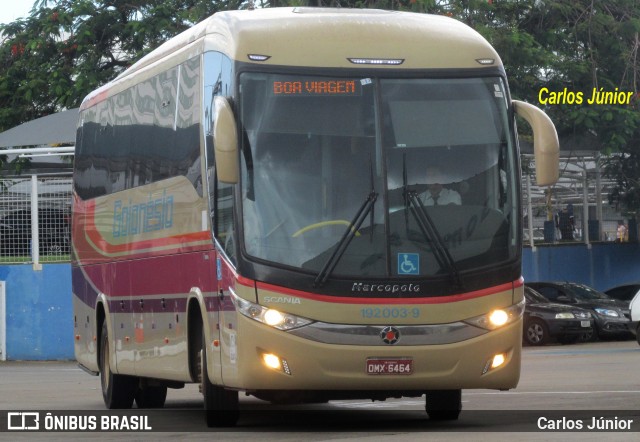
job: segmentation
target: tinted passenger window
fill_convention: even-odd
[[[200,58],[196,57],[184,63],[136,85],[82,112],[82,126],[77,149],[74,183],[77,192],[82,199],[92,198],[178,176],[186,176],[202,195],[202,184],[200,164],[200,100],[199,87]]]
[[[561,294],[558,289],[557,289],[553,287],[541,287],[535,289],[548,299],[552,301],[556,301],[557,299]]]

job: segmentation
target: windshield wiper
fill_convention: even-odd
[[[373,160],[370,155],[370,183],[371,189],[366,199],[349,224],[343,235],[337,244],[331,256],[326,262],[314,281],[314,287],[320,287],[324,284],[345,252],[353,238],[369,213],[371,213],[371,240],[373,240],[373,228],[374,216],[373,209],[378,195],[375,191],[375,186],[373,166]]]
[[[407,180],[406,153],[403,156],[403,196],[405,204],[405,223],[408,231],[408,216],[409,206],[411,206],[411,210],[424,237],[432,244],[434,255],[439,264],[443,268],[447,268],[453,280],[454,287],[462,289],[462,282],[457,268],[455,262],[434,223],[417,194],[415,190],[409,188]]]
[[[314,282],[314,287],[322,286],[326,281],[345,252],[349,244],[364,221],[373,208],[378,195],[374,190],[372,190],[349,224],[343,235],[339,241],[331,256],[326,262],[322,269],[317,276]]]
[[[418,226],[427,240],[432,244],[434,254],[440,266],[447,269],[453,280],[454,287],[462,289],[462,283],[458,269],[452,256],[435,225],[435,224],[422,203],[415,190],[410,190],[405,188],[405,197],[411,205],[411,210],[417,222]]]

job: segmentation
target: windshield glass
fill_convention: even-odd
[[[245,252],[254,258],[319,273],[337,249],[341,249],[332,262],[332,275],[351,276],[404,277],[448,275],[510,259],[516,252],[516,197],[515,160],[507,123],[506,93],[501,79],[386,79],[245,73],[240,76],[240,120],[242,131],[242,214]],[[349,228],[355,232],[346,242],[342,240]],[[366,216],[358,216],[363,209]]]
[[[552,302],[538,292],[528,287],[525,287],[524,292],[527,303],[533,304],[542,303],[548,303]]]
[[[389,217],[391,257],[398,264],[392,268],[399,275],[432,275],[449,272],[453,265],[460,271],[506,260],[515,255],[516,185],[513,152],[507,121],[506,94],[501,79],[423,79],[381,80],[383,139],[388,163],[387,182],[389,198]],[[430,219],[437,233],[425,232],[418,221],[420,212]],[[450,257],[448,264],[434,252],[440,241]],[[420,201],[423,211],[409,207],[406,195],[413,195]]]
[[[607,300],[611,299],[609,296],[590,287],[578,284],[574,284],[570,286],[571,290],[575,297],[581,300]]]

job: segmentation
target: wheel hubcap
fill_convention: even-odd
[[[543,335],[543,331],[541,326],[538,324],[534,324],[528,327],[528,335],[530,342],[539,343],[542,339]]]

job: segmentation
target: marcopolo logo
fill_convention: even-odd
[[[411,283],[409,284],[380,284],[356,283],[354,282],[351,289],[353,293],[397,293],[403,293],[407,292],[412,293],[420,293],[420,285]]]

